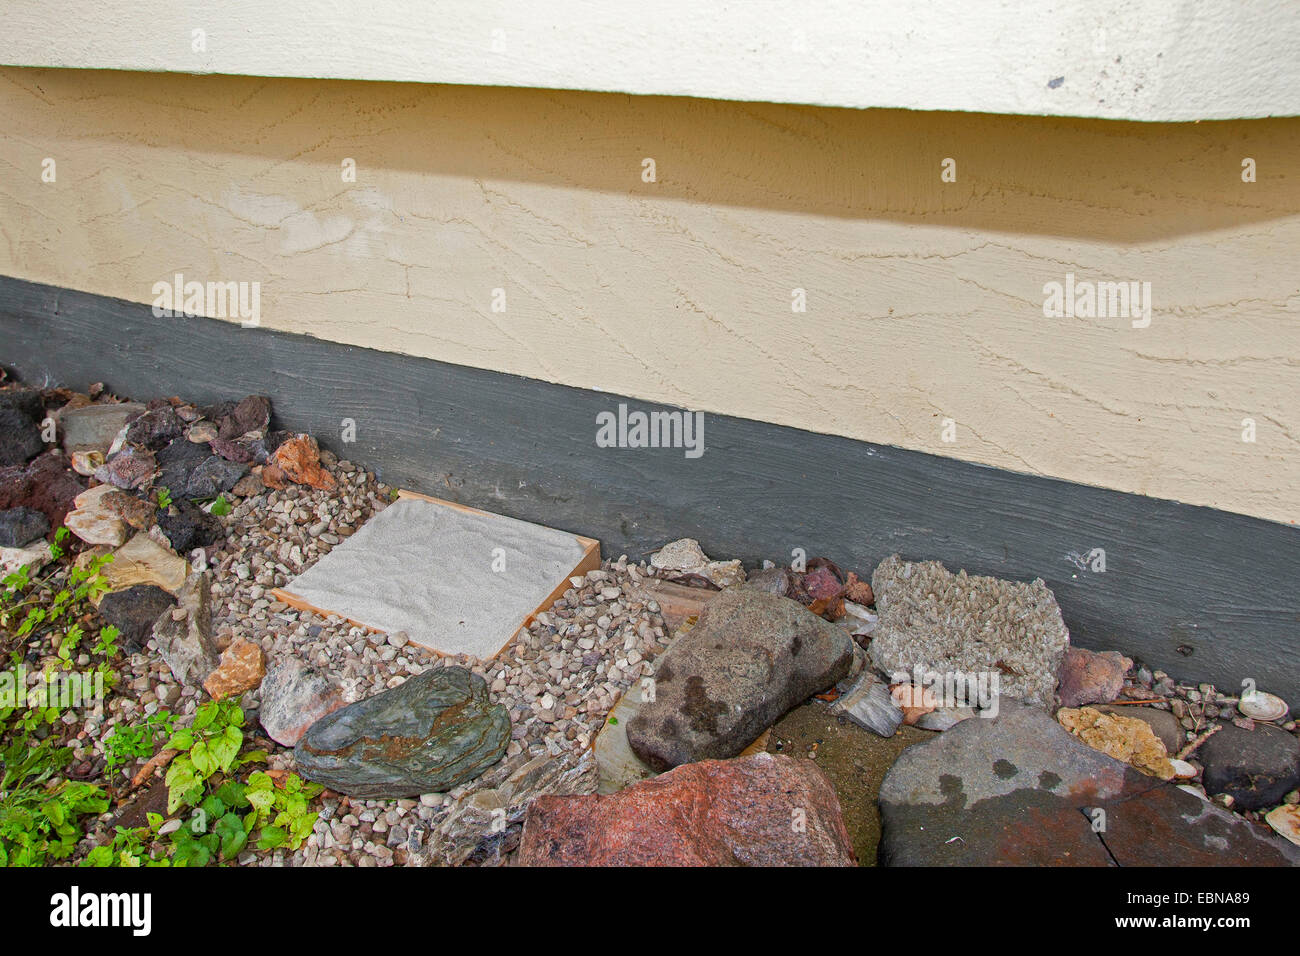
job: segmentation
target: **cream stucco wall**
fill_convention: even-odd
[[[1294,0],[1070,0],[1064,3],[1012,0],[653,0],[235,0],[4,0],[0,64],[424,82],[606,91],[821,105],[1102,117],[1154,121],[1300,115],[1300,17]]]
[[[1170,124],[827,108],[537,90],[5,68],[0,78],[0,273],[150,303],[154,284],[181,271],[188,279],[260,282],[263,326],[927,451],[982,463],[1292,522],[1300,511],[1300,269],[1300,119]],[[1079,281],[1150,281],[1155,307],[1150,327],[1134,328],[1128,318],[1044,318],[1044,286],[1073,272]],[[940,181],[943,159],[956,160],[956,183]],[[1256,420],[1257,442],[1242,442],[1242,419]],[[1245,157],[1256,160],[1258,182],[1241,181]],[[791,311],[793,289],[806,290],[807,312]],[[42,182],[43,159],[56,160],[57,181]],[[340,164],[355,159],[356,183],[342,181]],[[943,419],[955,420],[956,442],[943,442]],[[642,181],[645,158],[656,161],[656,182]],[[506,312],[493,312],[496,290],[504,290]]]

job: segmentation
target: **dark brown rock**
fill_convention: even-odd
[[[182,497],[174,499],[168,508],[157,515],[158,526],[178,554],[187,555],[197,548],[205,548],[224,538],[224,530],[219,519]]]
[[[32,419],[18,407],[0,404],[0,466],[19,466],[24,465],[44,449],[39,419]]]
[[[159,617],[170,612],[175,605],[175,600],[168,592],[154,585],[137,585],[104,595],[97,610],[105,622],[117,627],[120,634],[119,645],[130,653],[141,650],[148,640]]]
[[[263,430],[268,426],[271,408],[269,399],[264,396],[250,395],[231,408],[228,413],[213,418],[219,429],[218,438],[232,441],[250,432]]]
[[[253,452],[246,446],[235,441],[216,438],[209,443],[212,451],[228,461],[245,464],[252,463],[255,459]]]
[[[525,865],[587,866],[849,866],[855,861],[834,788],[813,761],[761,753],[747,757],[691,763],[609,795],[538,796],[529,808],[519,848],[519,862]]]
[[[1211,795],[1226,794],[1232,796],[1236,807],[1249,810],[1269,808],[1281,803],[1285,794],[1300,785],[1300,740],[1283,729],[1258,721],[1252,731],[1232,724],[1225,725],[1199,747],[1198,756],[1204,765],[1203,784]]]
[[[43,513],[27,506],[21,506],[0,511],[0,547],[13,548],[20,548],[45,536],[51,529],[49,521]]]
[[[61,526],[77,495],[86,490],[86,481],[69,468],[69,460],[55,450],[39,456],[24,468],[20,466],[0,468],[0,508],[27,506],[44,513],[53,528]]]
[[[646,702],[628,725],[628,742],[637,757],[657,771],[704,759],[736,756],[789,709],[846,677],[853,659],[853,643],[846,631],[821,619],[793,601],[758,591],[730,588],[718,594],[702,612],[694,628],[677,639],[659,661],[654,678],[655,700]]]
[[[170,404],[165,404],[148,411],[133,420],[127,430],[126,439],[128,443],[153,452],[159,451],[174,440],[183,436],[185,424]]]

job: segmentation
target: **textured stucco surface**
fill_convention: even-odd
[[[1001,467],[1292,522],[1300,509],[1297,404],[1300,217],[1300,119],[1174,125],[826,108],[532,90],[75,71],[0,69],[0,273],[144,303],[178,271],[188,279],[260,282],[263,326],[930,452]],[[1078,280],[1151,282],[1155,308],[1149,328],[1133,328],[1127,318],[1045,318],[1043,285]],[[1241,182],[1242,158],[1257,161],[1258,182]],[[940,182],[943,158],[957,160],[957,182]],[[43,158],[57,160],[57,182],[41,182]],[[791,312],[792,289],[806,290],[807,312]],[[1257,442],[1242,442],[1242,418],[1256,420]],[[343,159],[356,159],[357,182],[341,181]],[[643,158],[655,158],[657,182],[642,181]],[[495,289],[504,290],[507,312],[492,311]],[[943,420],[954,420],[956,441],[943,442]]]
[[[1160,121],[1295,115],[1300,113],[1300,21],[1294,0],[1243,0],[1215,3],[1161,0],[1073,0],[1069,3],[979,2],[964,0],[746,0],[734,2],[595,0],[309,0],[66,0],[5,0],[0,64],[400,81],[571,89],[840,106],[1084,116]]]

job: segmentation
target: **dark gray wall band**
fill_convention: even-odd
[[[1041,576],[1055,591],[1076,644],[1120,649],[1172,674],[1236,689],[1244,677],[1300,706],[1300,529],[1230,513],[995,469],[921,453],[726,416],[706,415],[704,456],[688,460],[681,449],[597,448],[597,415],[627,402],[630,409],[663,409],[649,403],[497,373],[202,318],[155,318],[147,306],[0,276],[0,362],[24,381],[84,388],[95,380],[136,399],[176,394],[201,402],[259,393],[271,396],[278,424],[315,435],[323,446],[374,469],[389,483],[598,538],[606,555],[640,557],[673,537],[696,536],[710,556],[787,561],[796,546],[865,575],[891,551],[912,559],[939,558],[951,568],[1023,579]],[[1069,557],[1104,548],[1107,571],[1084,571]],[[340,442],[342,420],[356,422],[356,442]]]

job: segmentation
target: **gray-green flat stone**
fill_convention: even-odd
[[[471,780],[501,759],[509,742],[511,725],[505,706],[491,703],[484,679],[461,667],[441,667],[411,678],[398,687],[337,710],[313,724],[294,749],[299,773],[345,795],[365,799],[401,798],[445,791]]]

